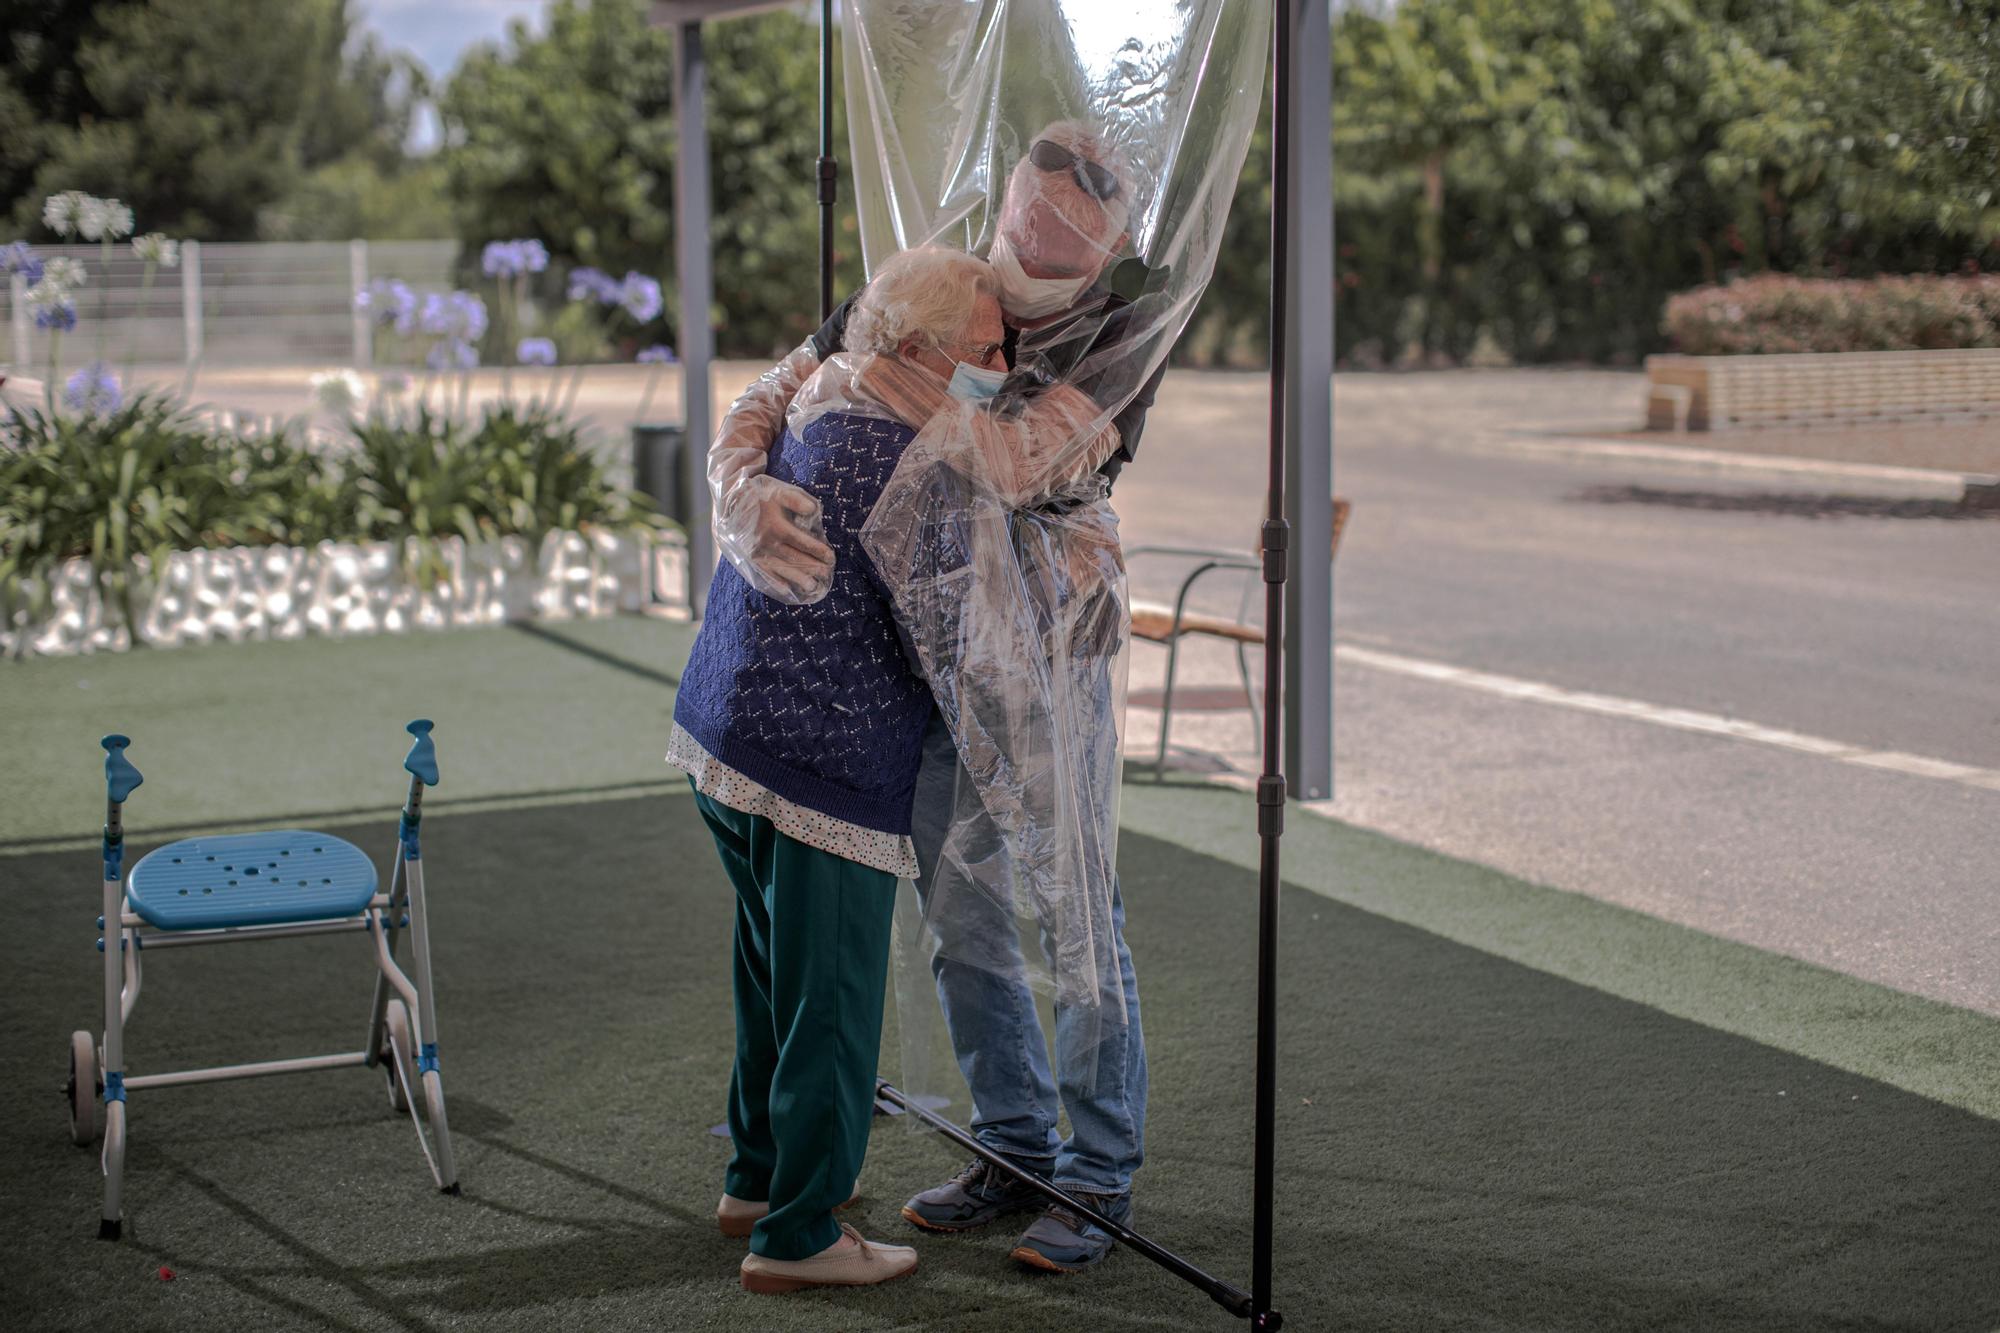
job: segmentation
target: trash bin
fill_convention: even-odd
[[[695,526],[696,485],[690,470],[695,464],[686,447],[686,431],[680,424],[636,424],[631,427],[633,489],[652,498],[661,511],[691,533]]]

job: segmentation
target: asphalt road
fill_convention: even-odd
[[[1687,710],[1867,750],[2000,772],[2000,520],[1950,517],[1946,504],[1869,496],[1867,486],[1698,475],[1658,466],[1551,460],[1506,450],[1507,433],[1530,423],[1615,428],[1636,413],[1641,381],[1630,374],[1519,371],[1341,377],[1336,386],[1336,489],[1356,506],[1336,569],[1336,641],[1350,651],[1335,668],[1336,792],[1327,812],[1431,848],[1948,1002],[2000,1014],[2000,791],[1972,780],[1922,776],[1800,749],[1662,724],[1663,710]],[[1253,376],[1173,377],[1119,495],[1128,542],[1250,541],[1262,499],[1262,382]],[[1430,679],[1380,665],[1383,654],[1558,688],[1537,700],[1476,679]],[[1191,718],[1184,735],[1246,759],[1247,728],[1241,715]],[[1158,679],[1155,653],[1135,663],[1135,689]]]

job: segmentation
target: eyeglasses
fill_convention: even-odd
[[[1005,343],[1001,341],[983,344],[972,344],[950,341],[931,337],[930,341],[935,348],[943,353],[951,349],[974,353],[972,359],[976,365],[984,366],[1004,351]]]
[[[1107,202],[1120,192],[1120,184],[1115,174],[1101,164],[1080,156],[1062,145],[1051,140],[1041,139],[1032,144],[1029,157],[1035,166],[1044,171],[1072,171],[1079,187],[1096,199]]]

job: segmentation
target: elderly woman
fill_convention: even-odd
[[[733,977],[737,1042],[728,1118],[735,1147],[717,1216],[724,1233],[750,1236],[741,1285],[758,1293],[881,1282],[911,1272],[918,1262],[914,1250],[868,1242],[833,1215],[850,1200],[870,1130],[896,881],[918,873],[911,835],[912,801],[933,697],[905,654],[888,593],[859,544],[858,532],[926,416],[951,400],[988,391],[979,380],[1000,367],[1004,333],[994,277],[984,261],[947,249],[923,249],[899,254],[880,268],[852,313],[848,352],[828,360],[772,454],[769,472],[813,495],[838,564],[829,595],[810,605],[787,605],[754,590],[728,562],[717,567],[701,631],[679,688],[669,762],[686,771],[737,897]]]

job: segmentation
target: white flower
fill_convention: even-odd
[[[179,260],[178,242],[156,231],[136,238],[131,243],[132,249],[141,260],[168,268],[177,267]]]
[[[131,236],[135,223],[134,215],[130,207],[116,199],[102,200],[106,220],[105,233],[110,239],[119,239]]]
[[[70,303],[70,295],[67,290],[46,280],[28,289],[25,305],[31,314],[37,314]]]
[[[88,197],[77,191],[66,191],[48,197],[45,201],[43,213],[43,224],[60,236],[68,236],[76,232],[81,203]]]
[[[84,240],[97,241],[103,238],[109,222],[106,201],[87,194],[80,197],[76,212],[77,231]]]
[[[67,296],[72,290],[87,283],[87,272],[79,261],[65,257],[54,257],[45,261],[43,277],[30,292],[46,290],[50,299]]]
[[[314,400],[321,409],[334,416],[347,416],[358,412],[366,402],[367,390],[360,376],[350,368],[315,373],[310,380]]]

